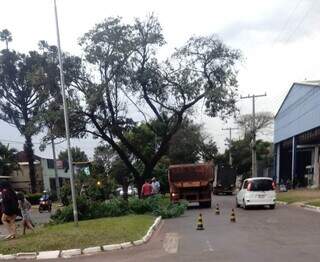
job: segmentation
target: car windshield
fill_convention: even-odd
[[[251,191],[268,191],[273,190],[272,181],[273,180],[261,179],[259,180],[255,180],[251,181]]]

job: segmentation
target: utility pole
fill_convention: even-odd
[[[263,97],[266,96],[266,92],[265,94],[259,95],[249,95],[245,97],[242,96],[239,98],[244,99],[250,99],[252,98],[252,138],[252,177],[257,177],[257,166],[256,147],[256,134],[255,115],[255,99],[259,97]]]
[[[60,36],[58,18],[56,0],[54,0],[55,21],[56,25],[57,42],[59,62],[61,91],[63,103],[65,127],[67,144],[68,157],[68,161],[70,170],[70,182],[72,198],[74,221],[75,225],[78,226],[78,215],[76,199],[76,195],[74,181],[74,170],[72,157],[71,152],[70,138],[69,125],[69,121],[68,110],[66,102],[65,87],[63,68],[62,53],[61,51]]]
[[[232,130],[236,130],[239,128],[234,128],[228,127],[230,128],[222,128],[222,130],[228,130],[229,132],[229,165],[232,166],[232,161],[231,146],[232,134]]]

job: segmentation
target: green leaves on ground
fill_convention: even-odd
[[[126,203],[124,200],[116,198],[103,202],[94,202],[84,198],[78,198],[77,203],[78,204],[79,220],[85,220],[98,218],[105,217],[116,217],[121,216],[132,213],[135,214],[144,214],[148,213],[165,218],[169,218],[181,216],[187,208],[187,203],[184,202],[173,204],[169,202],[169,199],[159,195],[145,199],[131,198]],[[56,214],[52,215],[51,219],[53,220],[53,223],[63,223],[73,221],[73,210],[71,205],[57,210]]]

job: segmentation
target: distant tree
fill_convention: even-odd
[[[170,142],[170,146],[168,156],[171,164],[191,163],[195,163],[201,160],[206,161],[211,161],[218,152],[217,147],[215,142],[203,132],[203,126],[199,124],[196,124],[189,120],[185,120],[180,128],[177,132],[172,138]]]
[[[6,29],[5,29],[1,31],[0,32],[0,41],[1,41],[5,42],[6,46],[7,51],[9,49],[8,47],[8,43],[12,41],[12,35],[10,31]]]
[[[255,114],[255,127],[256,133],[262,132],[264,130],[271,126],[273,122],[274,117],[272,113],[270,112],[260,112]],[[248,114],[244,115],[241,115],[236,121],[239,127],[243,132],[245,136],[249,136],[251,137],[253,130],[252,131],[253,125],[252,127],[253,119],[252,114]]]
[[[233,160],[233,166],[237,169],[237,174],[242,175],[245,177],[249,177],[251,174],[252,159],[251,154],[251,144],[250,146],[251,141],[250,137],[247,136],[243,139],[231,141],[231,152]],[[261,140],[257,140],[256,146],[257,150],[257,160],[262,162],[266,166],[270,166],[272,157],[272,149],[271,151],[272,143]],[[229,150],[226,150],[225,155],[226,160],[229,153]]]
[[[88,161],[88,158],[85,152],[83,151],[78,147],[72,147],[71,149],[71,153],[73,161],[74,162],[84,162]],[[64,151],[60,151],[58,158],[63,161],[68,161],[68,151],[66,150]]]
[[[36,192],[36,185],[34,161],[32,137],[41,130],[40,121],[40,114],[45,110],[49,100],[49,91],[46,87],[46,80],[43,68],[43,58],[39,53],[34,51],[27,54],[21,54],[14,51],[2,50],[0,54],[0,119],[16,127],[21,134],[25,137],[24,152],[25,150],[28,159],[32,192]]]
[[[73,86],[80,97],[85,100],[78,105],[82,108],[79,113],[88,124],[87,132],[110,144],[133,175],[137,184],[141,185],[145,177],[150,177],[158,162],[168,152],[171,140],[181,126],[186,115],[191,113],[194,106],[201,101],[204,102],[206,114],[213,117],[218,115],[224,116],[234,112],[237,87],[235,63],[240,59],[240,52],[229,48],[215,36],[190,38],[182,48],[177,49],[171,57],[164,63],[159,63],[157,55],[157,49],[165,44],[161,27],[157,19],[152,15],[145,20],[136,19],[133,24],[124,24],[120,18],[109,18],[102,23],[98,24],[81,39],[80,43],[85,53],[85,65],[88,69]],[[150,125],[150,130],[157,143],[155,150],[134,142],[126,134],[141,122],[141,116],[146,122],[157,121],[157,129]]]
[[[16,170],[19,168],[16,160],[16,156],[17,150],[14,148],[9,148],[9,145],[6,146],[0,142],[0,176],[8,176],[12,174],[12,171]]]

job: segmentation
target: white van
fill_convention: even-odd
[[[268,205],[271,209],[275,209],[276,200],[275,183],[271,178],[261,177],[257,177],[255,178],[249,178],[244,180],[241,186],[239,191],[236,196],[236,203],[237,207],[241,206],[246,209],[249,206],[263,206]]]

